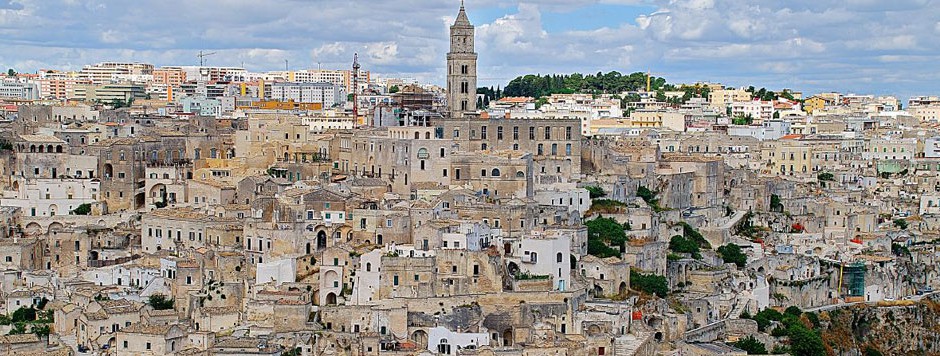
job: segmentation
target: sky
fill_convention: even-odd
[[[719,82],[728,86],[752,85],[775,90],[790,88],[810,94],[824,91],[901,96],[936,94],[940,72],[935,64],[940,56],[940,0],[471,0],[465,0],[470,19],[476,27],[480,85],[504,85],[519,74],[542,73],[651,72],[674,83]],[[165,65],[197,65],[199,50],[218,52],[207,59],[207,65],[242,66],[251,71],[321,68],[350,68],[353,54],[358,52],[364,69],[383,76],[415,78],[424,83],[443,84],[449,26],[456,16],[459,0],[0,0],[0,67],[30,73],[42,68],[73,70],[98,61],[134,61]]]

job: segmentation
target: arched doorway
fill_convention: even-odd
[[[326,305],[336,305],[337,303],[337,297],[335,293],[331,292],[327,294],[326,299]]]
[[[42,228],[40,224],[35,222],[30,222],[25,228],[25,233],[28,235],[37,235],[42,233]]]
[[[325,231],[320,230],[317,234],[317,248],[318,250],[327,248],[327,236],[325,232]]]
[[[428,335],[425,331],[421,330],[417,330],[412,334],[411,338],[417,345],[419,349],[426,349],[428,341]]]
[[[514,262],[509,262],[509,265],[508,263],[507,268],[509,275],[513,276],[519,273],[519,269],[518,265]]]
[[[48,230],[50,232],[56,232],[60,231],[64,229],[64,225],[62,223],[58,222],[54,222],[49,225]]]
[[[512,329],[508,329],[503,332],[502,338],[503,340],[503,346],[512,346],[513,342],[513,334]]]
[[[619,286],[619,294],[621,297],[625,297],[627,295],[628,291],[628,287],[626,282],[621,282]]]

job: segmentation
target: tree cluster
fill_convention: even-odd
[[[579,73],[567,75],[527,75],[518,77],[512,80],[501,93],[492,93],[501,95],[493,98],[513,96],[525,96],[537,98],[554,94],[589,93],[618,93],[645,90],[647,83],[647,74],[640,72],[624,75],[616,71],[601,73],[584,75]],[[667,87],[665,78],[651,77],[650,81],[651,89],[655,91]]]
[[[668,285],[664,276],[653,274],[645,274],[631,269],[630,276],[630,288],[634,290],[656,295],[661,298],[665,298],[668,292]]]
[[[588,229],[588,253],[595,256],[603,258],[610,257],[620,257],[621,252],[624,248],[628,239],[625,232],[625,227],[612,218],[607,218],[599,217],[585,223]],[[611,246],[619,247],[619,249],[612,248]]]
[[[747,256],[743,253],[741,249],[738,245],[731,243],[723,246],[718,247],[717,252],[722,259],[726,263],[733,263],[740,268],[744,268],[747,260]]]
[[[171,298],[167,298],[167,297],[161,294],[153,294],[148,299],[148,304],[156,310],[164,310],[173,309],[175,304],[175,300]]]

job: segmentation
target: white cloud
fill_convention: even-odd
[[[373,62],[379,64],[394,64],[398,59],[398,44],[394,42],[380,42],[376,43],[370,43],[365,46],[366,52]]]
[[[923,58],[940,58],[940,45],[926,34],[940,34],[935,7],[929,0],[808,0],[784,2],[767,0],[476,0],[467,3],[471,19],[489,15],[487,22],[477,21],[477,49],[480,55],[481,84],[502,84],[518,74],[645,70],[650,67],[673,81],[720,80],[732,85],[753,84],[763,86],[808,85],[807,92],[828,85],[841,85],[859,92],[879,84],[855,78],[888,78],[888,74],[917,78],[935,78]],[[442,83],[448,28],[456,13],[456,1],[400,0],[339,0],[289,1],[278,7],[254,0],[140,0],[129,2],[94,0],[0,0],[0,46],[5,49],[0,62],[26,72],[45,67],[73,68],[100,60],[133,60],[153,62],[158,65],[193,64],[197,50],[206,49],[223,53],[210,59],[213,65],[245,65],[252,70],[281,70],[285,59],[298,66],[348,67],[356,50],[364,67],[375,72],[417,77]],[[599,4],[652,6],[648,14],[623,16],[619,24],[598,25],[589,29],[567,30],[566,23],[546,23],[549,14],[564,13]],[[905,84],[905,90],[932,90],[931,81]]]

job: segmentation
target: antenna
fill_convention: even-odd
[[[285,71],[289,71],[289,60],[285,59]]]
[[[200,52],[196,55],[199,59],[200,63],[200,67],[205,66],[206,58],[207,57],[217,54],[217,52],[210,52],[198,51]]]
[[[353,86],[352,91],[353,97],[353,110],[354,120],[358,121],[358,85],[359,73],[360,65],[358,61],[358,53],[354,53],[353,71],[352,75],[353,79]]]

